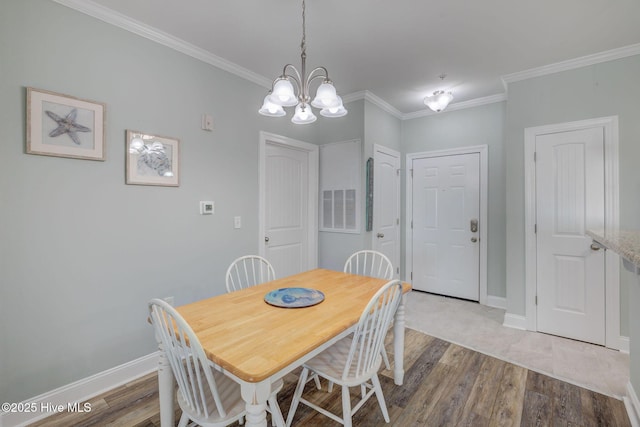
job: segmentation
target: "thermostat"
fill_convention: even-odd
[[[200,214],[203,215],[210,215],[214,213],[214,202],[212,201],[200,201]]]

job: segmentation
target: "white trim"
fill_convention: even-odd
[[[635,391],[631,382],[629,381],[627,384],[627,392],[628,396],[623,399],[632,427],[640,427],[640,401]]]
[[[405,281],[412,282],[409,275],[412,271],[412,251],[413,235],[411,226],[412,218],[413,196],[412,188],[413,180],[411,174],[412,166],[412,162],[417,159],[452,155],[479,153],[480,157],[480,224],[479,228],[480,236],[480,252],[479,283],[480,287],[479,298],[479,304],[487,305],[487,248],[488,236],[487,232],[488,226],[488,146],[486,145],[473,146],[415,153],[407,153],[405,166],[406,172],[406,188],[405,237]]]
[[[487,306],[496,308],[506,310],[507,306],[507,301],[505,297],[501,297],[490,295],[488,295],[486,304]]]
[[[443,114],[448,112],[470,108],[506,101],[507,97],[506,93],[502,93],[489,96],[451,104],[443,111],[439,113],[433,111],[429,109],[417,111],[412,113],[408,113],[402,114],[401,119],[403,120],[407,120],[440,114]]]
[[[349,94],[344,95],[342,98],[344,104],[351,102],[364,99],[377,106],[382,109],[382,110],[399,119],[402,119],[403,113],[398,110],[394,107],[382,99],[371,92],[367,90],[356,92]]]
[[[503,83],[506,87],[507,84],[528,79],[570,70],[623,58],[640,54],[640,44],[634,44],[598,53],[547,65],[502,76]]]
[[[537,331],[537,322],[535,301],[537,280],[536,273],[536,237],[534,231],[536,212],[535,183],[535,166],[534,157],[536,137],[541,135],[599,127],[603,127],[604,133],[605,202],[605,229],[616,229],[619,225],[619,184],[618,161],[618,116],[613,116],[572,122],[525,128],[524,155],[525,186],[525,306],[527,329],[533,331]],[[620,260],[618,255],[611,251],[606,251],[605,258],[605,297],[606,329],[605,344],[607,348],[620,349],[622,342],[620,338],[620,304],[619,271]]]
[[[505,313],[503,322],[503,326],[521,330],[527,330],[526,325],[526,318],[523,316],[510,313]]]
[[[265,257],[265,247],[264,240],[266,227],[265,223],[266,213],[265,188],[266,180],[266,150],[267,140],[274,145],[307,152],[309,161],[308,164],[308,232],[308,264],[310,269],[316,268],[318,264],[318,199],[319,177],[319,146],[290,138],[270,133],[264,131],[260,131],[259,144],[259,194],[258,221],[259,225],[258,240],[258,254]]]
[[[170,48],[247,80],[265,88],[271,88],[273,81],[248,69],[247,69],[181,39],[132,18],[89,0],[53,0],[53,1],[90,16]]]
[[[620,336],[619,339],[618,350],[622,353],[629,354],[630,352],[630,341],[629,337],[624,336]]]
[[[82,403],[94,397],[112,389],[123,385],[157,370],[159,351],[150,354],[131,361],[45,393],[22,402],[26,404],[35,404],[36,412],[6,413],[0,411],[0,426],[4,425],[15,427],[25,426],[54,414],[41,411],[51,406],[63,405],[66,409],[68,404],[78,402]]]

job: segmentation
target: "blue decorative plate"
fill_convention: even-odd
[[[299,308],[312,306],[324,301],[325,296],[321,291],[308,288],[290,287],[292,288],[282,288],[271,291],[265,295],[264,299],[268,304],[279,307],[288,308]]]

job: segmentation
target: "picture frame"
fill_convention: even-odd
[[[102,161],[106,160],[105,139],[106,104],[49,91],[27,87],[26,153],[30,154],[81,159]]]
[[[166,186],[179,187],[179,164],[180,158],[179,149],[180,141],[176,138],[155,135],[133,130],[126,130],[126,184],[137,185]]]

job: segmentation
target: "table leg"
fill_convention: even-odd
[[[266,415],[267,401],[269,397],[271,389],[270,381],[264,381],[259,383],[255,383],[241,382],[241,395],[246,404],[246,427],[267,427]]]
[[[404,377],[404,368],[403,364],[404,354],[404,343],[405,321],[405,295],[403,295],[399,306],[395,314],[394,325],[394,381],[396,385],[402,385]]]
[[[159,346],[160,351],[158,373],[159,394],[160,412],[160,418],[161,426],[164,427],[175,426],[174,394],[175,386],[175,381],[171,367],[166,358],[162,343]]]

